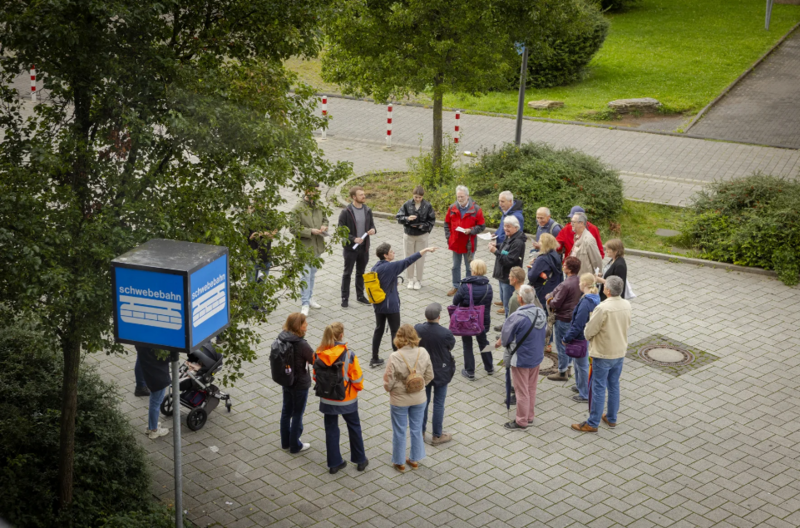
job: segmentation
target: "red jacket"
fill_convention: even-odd
[[[568,223],[560,232],[556,238],[557,242],[559,242],[559,250],[563,249],[563,258],[567,258],[570,254],[574,245],[574,232],[571,224]],[[605,258],[603,246],[598,228],[587,220],[586,227],[595,238],[601,257]]]
[[[463,219],[457,202],[451,205],[446,214],[444,221],[445,233],[448,240],[448,248],[452,251],[459,254],[474,253],[476,249],[476,235],[485,229],[485,221],[481,208],[470,198]],[[470,230],[469,235],[455,230],[459,227]]]

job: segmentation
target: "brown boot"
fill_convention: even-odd
[[[403,473],[407,470],[406,469],[405,465],[395,464],[393,464],[394,468],[398,471],[402,473]]]
[[[597,428],[589,426],[587,422],[584,422],[580,424],[572,424],[571,428],[577,431],[584,432],[597,432]]]
[[[414,470],[418,469],[420,463],[409,460],[411,459],[406,459],[406,464],[410,466],[412,470]]]
[[[451,441],[452,437],[451,433],[442,432],[441,436],[433,436],[431,443],[434,447]]]
[[[602,419],[602,421],[606,423],[610,428],[612,428],[616,427],[616,422],[612,423],[608,421],[607,416],[606,414],[603,414]]]
[[[503,306],[503,305],[502,301],[494,301],[494,303],[493,304],[497,306]]]
[[[505,312],[504,308],[501,308],[497,310],[497,313],[500,314],[505,314]]]
[[[457,291],[457,288],[453,288],[447,292],[447,296],[454,296]]]
[[[566,370],[565,372],[559,372],[549,375],[546,379],[553,381],[566,381],[569,379],[567,375],[567,374]]]

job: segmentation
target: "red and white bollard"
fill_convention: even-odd
[[[37,99],[36,86],[36,72],[35,65],[32,65],[30,70],[31,82],[31,101],[35,103]]]
[[[326,139],[327,125],[328,116],[327,109],[327,96],[323,95],[321,99],[322,103],[322,117],[325,122],[325,126],[321,129],[321,139],[324,140]]]
[[[460,111],[456,110],[455,116],[455,120],[454,143],[457,144],[459,143],[460,125]]]
[[[387,108],[387,127],[386,140],[387,148],[391,148],[392,123],[392,104],[390,103]]]

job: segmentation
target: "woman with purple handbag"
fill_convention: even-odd
[[[459,287],[453,298],[453,306],[448,307],[451,317],[450,329],[454,335],[461,335],[464,354],[464,368],[461,375],[470,380],[474,380],[475,362],[473,351],[473,336],[477,341],[486,372],[494,375],[493,357],[487,336],[486,331],[490,326],[490,316],[493,293],[492,288],[486,275],[487,267],[484,261],[480,259],[475,259],[469,264],[472,275],[462,279]]]
[[[583,295],[573,311],[571,325],[562,342],[565,346],[566,354],[574,359],[575,371],[575,386],[571,389],[579,394],[573,396],[573,400],[580,402],[589,402],[589,370],[588,343],[584,335],[584,330],[594,308],[601,302],[595,282],[595,277],[590,273],[581,274],[579,285]]]

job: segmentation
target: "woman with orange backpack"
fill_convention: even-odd
[[[327,326],[324,331],[322,341],[314,355],[313,367],[316,393],[320,398],[320,411],[323,415],[326,437],[327,462],[330,474],[334,474],[347,466],[347,462],[343,461],[340,450],[340,432],[338,418],[340,414],[347,425],[349,435],[351,452],[351,462],[357,464],[358,471],[364,471],[368,464],[365,452],[360,421],[358,413],[358,394],[363,388],[363,373],[355,353],[349,350],[344,340],[344,328],[342,322],[336,322]]]

